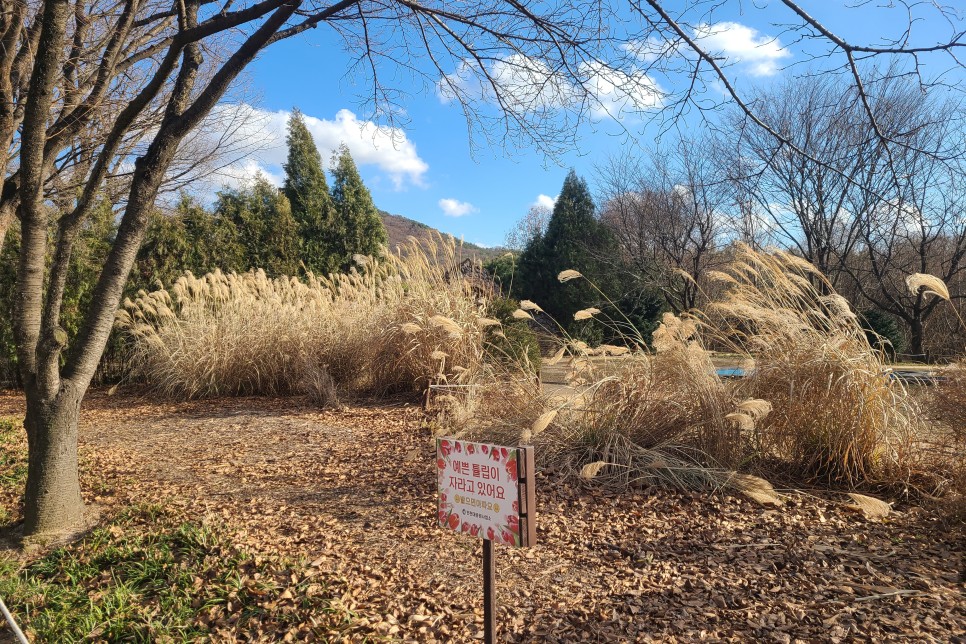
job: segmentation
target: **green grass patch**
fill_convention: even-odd
[[[57,549],[28,562],[0,558],[0,593],[32,641],[82,642],[89,641],[179,642],[212,639],[282,639],[288,632],[299,638],[324,639],[325,633],[345,622],[346,614],[334,608],[324,585],[305,567],[294,562],[254,556],[238,548],[224,532],[205,525],[180,521],[156,506],[130,509],[74,544]]]

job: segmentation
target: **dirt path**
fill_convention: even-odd
[[[650,491],[616,495],[542,478],[538,482],[538,546],[527,550],[499,549],[500,624],[514,641],[601,641],[841,641],[849,639],[944,641],[966,637],[966,599],[961,578],[965,544],[935,527],[930,516],[914,508],[902,508],[885,522],[871,522],[835,503],[797,494],[785,509],[767,509],[732,496]],[[110,507],[152,501],[178,506],[189,516],[227,523],[255,551],[303,555],[332,585],[357,617],[332,639],[356,642],[369,634],[414,641],[465,641],[481,635],[479,543],[435,528],[433,440],[413,407],[354,407],[341,412],[320,412],[300,406],[299,400],[236,399],[173,405],[131,396],[108,397],[95,392],[84,407],[81,435],[88,499]],[[18,396],[0,394],[0,415],[23,413]]]

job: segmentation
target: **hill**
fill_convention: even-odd
[[[389,247],[393,249],[399,246],[404,246],[408,241],[408,237],[412,236],[421,241],[428,240],[436,233],[452,237],[449,233],[439,231],[423,223],[398,215],[379,210],[381,216],[388,235]],[[463,242],[464,255],[477,259],[484,262],[504,254],[506,250],[502,248],[486,248],[467,242]]]

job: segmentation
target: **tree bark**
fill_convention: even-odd
[[[56,534],[83,523],[84,507],[78,479],[78,459],[77,455],[79,411],[83,393],[66,379],[53,399],[46,399],[37,391],[28,391],[25,424],[29,448],[28,471],[24,503],[24,535]]]
[[[918,317],[914,317],[909,324],[910,332],[910,341],[909,352],[915,356],[923,356],[923,346],[924,332],[922,320]],[[926,361],[928,361],[928,357],[926,357]]]

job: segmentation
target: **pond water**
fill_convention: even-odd
[[[719,377],[726,378],[741,378],[747,375],[745,370],[739,367],[725,367],[716,369],[716,372]]]

